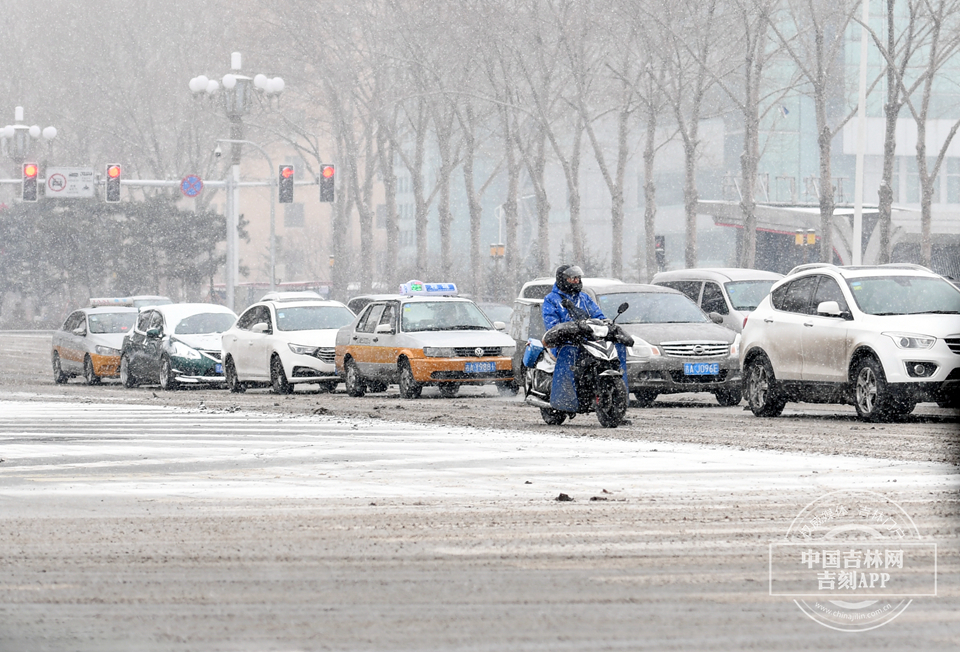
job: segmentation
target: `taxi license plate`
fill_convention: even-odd
[[[216,363],[215,366],[215,373],[220,374],[224,373],[223,372],[223,365],[220,363]]]
[[[464,371],[467,373],[490,373],[496,371],[496,363],[491,361],[492,362],[471,362],[465,363],[465,367]]]
[[[719,363],[684,363],[684,375],[719,375]]]

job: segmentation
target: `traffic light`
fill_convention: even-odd
[[[659,270],[663,270],[666,264],[665,247],[665,236],[661,235],[655,235],[655,258]]]
[[[331,202],[335,201],[335,167],[332,165],[325,165],[321,167],[321,171],[319,183],[320,187],[320,202]]]
[[[121,166],[118,164],[111,164],[106,166],[106,178],[105,201],[109,203],[115,203],[120,202],[121,174]]]
[[[278,195],[280,203],[292,203],[294,191],[294,165],[279,165],[279,176]]]
[[[39,169],[37,163],[24,163],[22,169],[22,193],[21,197],[23,202],[38,202],[38,173]]]

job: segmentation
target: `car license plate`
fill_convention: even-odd
[[[215,366],[215,373],[220,374],[224,373],[223,372],[223,365],[220,363],[216,363]]]
[[[465,363],[465,373],[490,373],[496,371],[496,363],[491,361],[492,362],[471,362]]]
[[[684,363],[684,375],[719,375],[719,363]]]

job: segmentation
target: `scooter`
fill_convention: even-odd
[[[542,417],[548,425],[559,425],[581,413],[596,412],[602,427],[616,428],[624,420],[628,402],[628,390],[626,378],[626,347],[634,344],[634,339],[612,320],[590,318],[588,314],[567,299],[561,303],[575,320],[556,325],[544,335],[542,342],[532,338],[527,341],[523,362],[525,369],[524,382],[525,402],[540,408]],[[617,318],[627,310],[629,305],[623,302],[618,309]],[[549,350],[558,346],[556,358]]]

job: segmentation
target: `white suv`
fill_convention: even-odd
[[[338,329],[354,320],[354,314],[342,303],[324,300],[314,292],[284,292],[269,294],[243,312],[234,325],[222,335],[222,357],[227,387],[234,392],[243,392],[247,386],[271,385],[275,393],[285,394],[293,391],[293,385],[303,383],[319,384],[321,391],[333,391],[340,380],[335,369],[335,342]]]
[[[746,398],[756,416],[779,416],[787,402],[852,403],[861,419],[872,421],[884,420],[911,412],[918,401],[936,401],[942,406],[956,404],[960,385],[960,291],[939,275],[917,265],[842,267],[824,264],[801,265],[775,285],[748,319],[743,329],[740,355]]]

